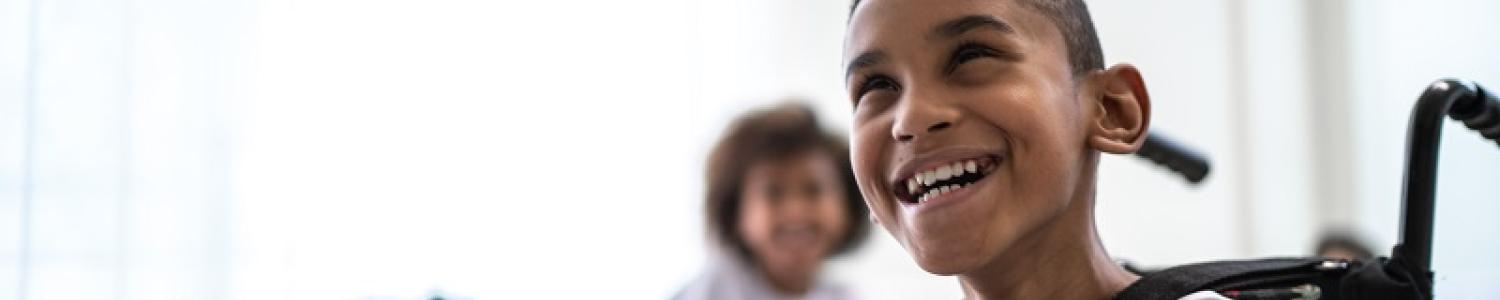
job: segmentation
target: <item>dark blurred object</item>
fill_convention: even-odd
[[[1166,137],[1159,133],[1149,133],[1136,154],[1164,166],[1181,175],[1191,183],[1198,184],[1207,176],[1210,170],[1210,164],[1205,156]]]
[[[1316,246],[1314,256],[1352,260],[1368,260],[1375,257],[1369,246],[1351,232],[1339,230],[1331,230],[1325,232],[1319,240]]]
[[[455,297],[439,289],[434,289],[429,292],[430,295],[425,299],[430,300],[467,300],[472,298]]]

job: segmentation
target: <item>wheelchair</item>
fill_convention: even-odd
[[[1433,299],[1433,274],[1431,264],[1437,171],[1444,118],[1452,118],[1500,145],[1500,101],[1495,94],[1471,82],[1455,79],[1441,79],[1430,84],[1414,104],[1408,125],[1400,231],[1400,236],[1389,257],[1379,257],[1368,260],[1349,260],[1326,258],[1278,258],[1206,262],[1173,267],[1144,274],[1138,283],[1121,292],[1115,299],[1176,299],[1195,292],[1209,290],[1234,299]],[[1166,137],[1151,132],[1137,154],[1179,174],[1192,183],[1201,182],[1210,171],[1210,164],[1204,156]]]

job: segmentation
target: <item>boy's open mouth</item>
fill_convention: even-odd
[[[907,204],[918,204],[950,192],[964,188],[982,179],[994,171],[1000,157],[992,156],[985,156],[976,158],[964,159],[946,163],[926,170],[916,172],[912,175],[893,184],[895,194],[900,202]]]

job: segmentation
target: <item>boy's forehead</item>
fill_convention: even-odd
[[[862,52],[868,51],[874,45],[888,40],[906,43],[926,41],[930,32],[943,23],[967,16],[979,15],[992,17],[1014,29],[1015,33],[1023,37],[1035,39],[1039,35],[1052,30],[1048,20],[1014,0],[861,0],[851,15],[845,41],[845,59],[851,59]]]

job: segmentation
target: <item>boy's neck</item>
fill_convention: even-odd
[[[1000,257],[975,271],[958,275],[967,299],[1109,299],[1139,278],[1113,261],[1103,247],[1095,228],[1093,213],[1094,181],[1092,174],[1085,174],[1075,197],[1063,213],[1050,224],[1043,224],[1042,230],[1023,237]]]

